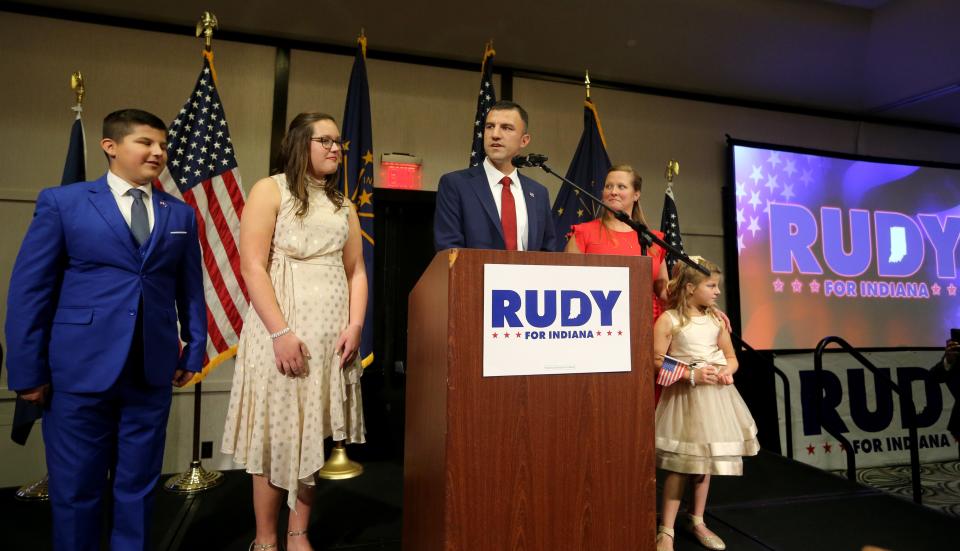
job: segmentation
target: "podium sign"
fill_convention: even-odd
[[[631,369],[630,349],[629,269],[625,267],[484,264],[484,293],[483,376],[551,375],[577,373],[623,372]]]

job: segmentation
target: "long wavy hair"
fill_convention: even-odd
[[[689,298],[693,294],[687,291],[687,284],[691,284],[695,288],[708,278],[699,271],[683,262],[677,262],[674,267],[672,276],[667,287],[667,304],[669,309],[676,310],[680,322],[673,327],[674,335],[690,322],[690,318],[686,311],[690,307]],[[690,258],[708,270],[711,274],[722,275],[719,266],[708,260],[698,256],[693,256]],[[711,307],[705,312],[716,325],[722,326],[723,322],[718,313],[716,307]]]
[[[318,112],[305,112],[297,115],[291,122],[287,132],[282,141],[277,164],[280,172],[285,174],[289,191],[297,203],[296,217],[301,218],[309,212],[308,173],[310,167],[313,124],[326,119],[336,125],[336,120],[330,115]],[[343,194],[338,188],[342,167],[341,163],[335,173],[326,176],[323,185],[325,194],[338,210],[343,206],[345,198]]]
[[[638,193],[642,193],[642,178],[630,164],[618,164],[611,167],[606,174],[604,184],[607,176],[614,172],[624,172],[630,175],[633,190]],[[606,219],[612,219],[612,215],[606,209],[602,209],[598,217],[601,221],[601,232],[606,234],[606,236],[614,245],[618,244],[616,238],[606,225]],[[633,221],[648,225],[645,218],[639,198],[633,206],[630,216]]]

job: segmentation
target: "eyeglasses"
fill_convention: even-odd
[[[335,143],[341,151],[343,147],[343,143],[341,139],[335,139],[325,136],[321,137],[311,137],[311,141],[320,143],[322,147],[330,151]]]

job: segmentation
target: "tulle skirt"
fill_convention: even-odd
[[[657,407],[655,424],[657,467],[668,471],[691,474],[742,475],[742,457],[756,455],[759,450],[756,425],[745,403],[733,385],[705,385],[691,386],[684,381],[679,381],[664,389]]]

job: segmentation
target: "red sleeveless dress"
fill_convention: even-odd
[[[584,254],[598,254],[636,256],[640,256],[641,252],[636,231],[631,230],[624,232],[610,230],[602,225],[602,220],[598,218],[592,221],[572,226],[569,236],[575,239],[578,249]],[[662,264],[666,255],[666,250],[655,244],[648,248],[647,254],[652,260],[652,281],[657,279]],[[653,295],[653,321],[657,319],[663,311],[663,305],[658,297]],[[658,401],[662,387],[655,385],[656,401]],[[664,234],[658,231],[650,230],[661,239],[664,239]]]

